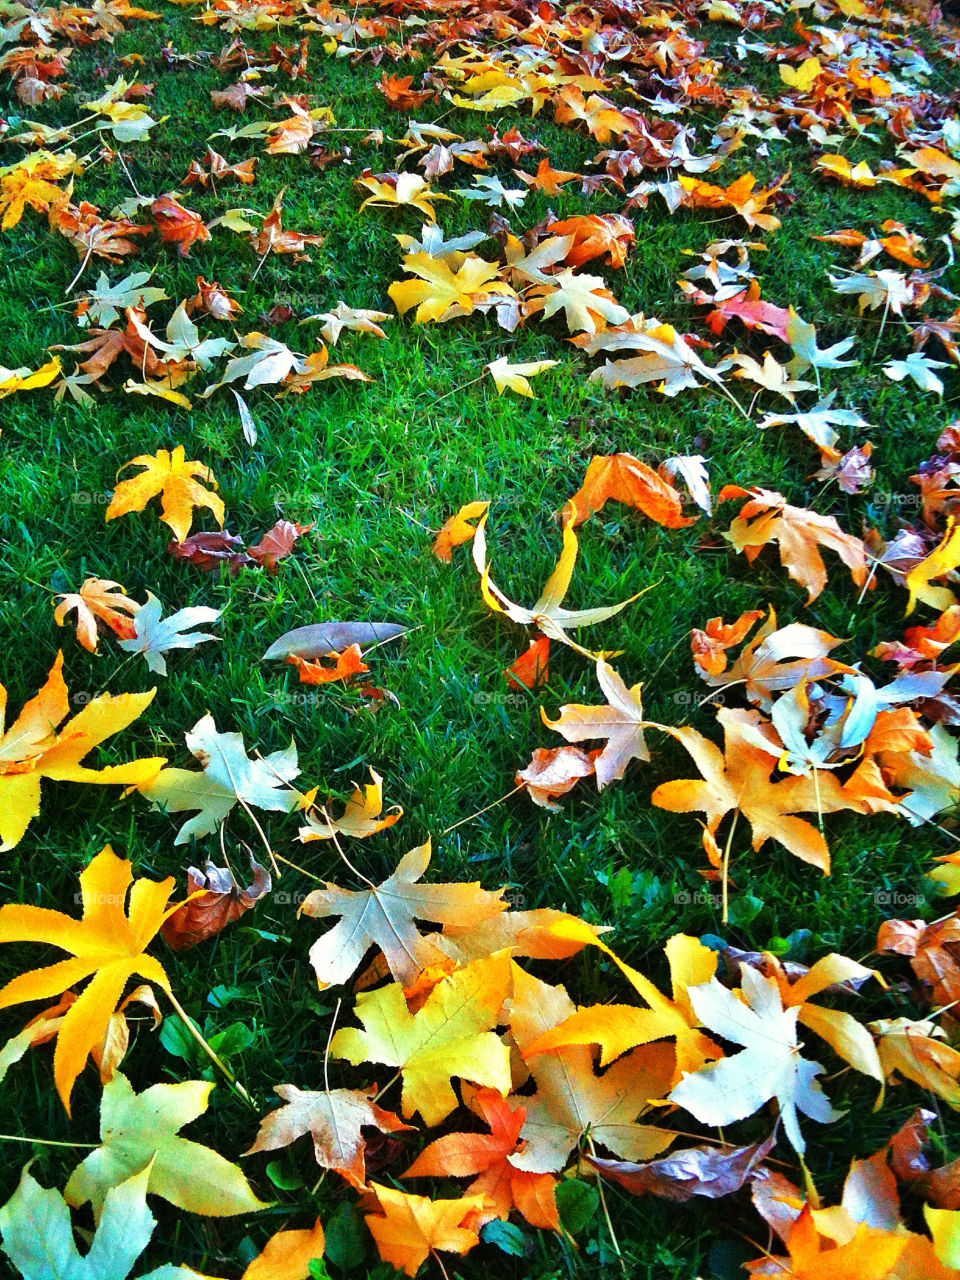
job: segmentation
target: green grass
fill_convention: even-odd
[[[560,548],[556,514],[595,453],[629,450],[655,465],[674,452],[707,454],[714,483],[764,484],[858,532],[864,519],[893,532],[895,510],[811,481],[815,452],[790,428],[762,434],[709,388],[664,401],[652,392],[604,393],[558,322],[505,333],[478,316],[437,327],[392,319],[384,343],[347,333],[335,352],[375,378],[372,385],[327,383],[291,401],[250,393],[260,440],[247,447],[229,392],[186,410],[113,392],[89,413],[39,392],[3,401],[0,449],[0,632],[5,638],[2,676],[14,708],[34,692],[62,644],[71,692],[142,690],[154,682],[106,640],[92,657],[52,624],[50,596],[93,575],[119,579],[139,599],[149,587],[170,610],[198,602],[223,608],[222,643],[173,657],[144,719],[102,753],[104,761],[158,753],[188,765],[183,735],[205,711],[265,754],[297,739],[304,783],[341,795],[373,765],[406,815],[390,832],[350,851],[365,873],[377,878],[432,832],[437,877],[514,884],[514,902],[567,909],[616,926],[620,954],[663,981],[662,943],[678,929],[759,950],[802,928],[801,959],[833,949],[864,958],[886,911],[874,901],[877,887],[921,894],[931,854],[950,847],[940,832],[842,814],[827,821],[835,871],[828,881],[771,845],[753,855],[742,827],[735,847],[733,924],[723,929],[713,905],[677,900],[698,889],[703,858],[696,820],[650,807],[653,787],[692,770],[681,750],[657,736],[653,761],[601,795],[585,782],[550,815],[509,790],[534,746],[555,745],[537,710],[598,697],[591,665],[556,646],[542,697],[504,699],[502,671],[527,644],[522,631],[485,610],[467,550],[446,567],[431,555],[429,532],[465,500],[491,498],[489,535],[497,583],[522,604],[533,601]],[[616,666],[631,684],[642,678],[650,717],[716,732],[688,653],[689,628],[770,603],[781,621],[802,620],[851,639],[842,656],[856,662],[880,639],[900,635],[904,597],[884,584],[861,603],[842,566],[830,560],[830,588],[811,606],[770,554],[751,570],[720,539],[733,503],[714,522],[671,533],[613,505],[584,527],[571,604],[589,606],[654,589],[583,642],[624,651]],[[883,356],[906,354],[904,328],[891,322],[871,359],[880,321],[831,294],[825,270],[849,255],[809,235],[899,217],[934,242],[946,224],[923,200],[891,187],[854,193],[812,177],[807,146],[793,140],[754,160],[749,143],[719,171],[724,183],[749,167],[765,179],[793,164],[793,203],[755,261],[765,297],[818,323],[821,345],[857,333],[859,365],[823,380],[872,424],[878,492],[910,493],[909,477],[957,410],[953,374],[943,403],[882,377]],[[242,332],[276,301],[289,301],[296,318],[270,332],[302,351],[315,332],[295,320],[337,303],[391,310],[386,287],[401,274],[394,232],[419,230],[416,214],[357,213],[354,177],[395,167],[395,147],[364,143],[360,133],[331,136],[352,146],[352,164],[315,172],[302,157],[261,157],[256,186],[183,197],[207,219],[236,204],[266,209],[285,186],[284,225],[328,236],[309,265],[271,257],[258,273],[251,248],[221,227],[185,261],[151,239],[129,269],[151,268],[172,299],[191,296],[197,274],[220,281],[243,304]],[[319,994],[305,955],[317,927],[271,899],[241,923],[195,951],[165,957],[177,993],[210,1034],[240,1022],[252,1034],[230,1064],[263,1107],[275,1082],[317,1087],[335,995]],[[122,70],[118,57],[143,53],[142,79],[157,82],[150,113],[169,116],[148,142],[122,148],[133,183],[151,195],[176,187],[213,130],[269,114],[257,104],[242,118],[211,110],[208,91],[231,77],[162,67],[160,44],[217,50],[228,38],[165,6],[161,24],[134,24],[112,44],[77,50],[69,68],[77,93],[21,115],[65,123]],[[106,841],[134,860],[139,875],[161,877],[220,854],[213,838],[191,851],[172,847],[177,824],[116,790],[44,783],[44,809],[0,873],[1,900],[62,908],[73,902],[77,873]],[[104,525],[103,510],[118,467],[134,455],[181,443],[216,472],[232,530],[252,540],[281,515],[314,525],[276,575],[206,576],[166,556],[167,533],[152,510]],[[301,1143],[281,1163],[303,1181],[298,1190],[272,1188],[263,1156],[244,1163],[260,1194],[279,1204],[251,1221],[197,1219],[153,1201],[160,1225],[147,1257],[232,1277],[280,1224],[327,1220],[350,1197],[332,1175],[317,1187],[311,1152]],[[718,1206],[637,1201],[611,1187],[606,1193],[631,1277],[725,1276],[761,1231],[743,1198]],[[0,246],[0,362],[36,367],[47,345],[82,340],[62,294],[77,268],[76,252],[30,212]],[[291,669],[260,661],[266,646],[286,628],[328,618],[395,620],[414,628],[406,640],[377,651],[372,678],[399,699],[375,714],[353,692],[328,687],[303,700]],[[666,211],[657,197],[635,216],[637,243],[624,272],[600,269],[623,305],[705,332],[674,288],[688,250],[742,230],[735,220]],[[871,1153],[923,1098],[912,1086],[894,1090],[882,1114],[871,1114],[872,1090],[825,1052],[834,1100],[852,1110],[830,1129],[808,1124],[811,1168],[826,1196],[836,1191],[850,1155]],[[36,1050],[6,1078],[7,1132],[63,1142],[95,1141],[99,1086],[90,1070],[78,1082],[71,1125],[53,1091],[50,1049]],[[582,1233],[579,1250],[531,1231],[532,1256],[516,1262],[486,1246],[447,1267],[452,1277],[618,1274],[600,1215]],[[339,127],[401,133],[406,123],[372,88],[379,71],[327,58],[314,38],[308,80],[292,87],[335,109]],[[430,106],[416,114],[475,137],[487,122],[540,138],[555,167],[580,170],[598,148],[588,137],[509,110],[495,118]],[[254,1137],[253,1116],[221,1086],[209,1114],[189,1132],[234,1160]],[[1,1194],[9,1194],[28,1155],[43,1184],[62,1186],[77,1157],[62,1148],[0,1143]],[[203,1067],[171,1055],[142,1027],[123,1067],[135,1085],[189,1078]],[[536,400],[498,397],[481,366],[498,355],[561,362],[535,382]],[[625,994],[609,966],[592,955],[547,972],[583,1002]],[[533,194],[512,221],[518,231],[546,215],[617,211],[622,201],[568,189],[555,201]],[[334,850],[290,844],[296,820],[264,817],[274,846],[320,876],[350,882]],[[108,209],[132,193],[122,167],[98,165],[77,180],[77,194]],[[483,208],[456,199],[437,208],[447,235],[484,226]],[[225,841],[235,867],[256,835],[242,814],[230,818]],[[731,327],[719,344],[759,354],[775,342]],[[212,140],[231,162],[261,151],[259,141]],[[775,95],[775,70],[752,56],[743,72]],[[892,1017],[913,1007],[896,992],[862,1006]],[[853,159],[893,154],[888,139],[852,147]],[[7,977],[34,957],[9,947],[0,956]],[[763,1115],[737,1128],[745,1139],[765,1132]],[[5,1035],[26,1020],[19,1009],[0,1020]],[[280,888],[297,894],[305,882],[286,871]],[[372,1157],[368,1167],[381,1178],[399,1170]],[[461,169],[440,186],[467,185],[472,172]],[[331,1084],[357,1078],[331,1062]],[[732,27],[709,32],[721,54]],[[900,914],[938,914],[932,901]],[[265,49],[276,32],[247,38]]]

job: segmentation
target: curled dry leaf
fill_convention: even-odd
[[[395,824],[404,813],[400,805],[394,805],[383,817],[382,777],[370,766],[372,782],[356,788],[346,802],[341,816],[334,820],[315,809],[308,814],[307,825],[298,832],[301,842],[336,839],[337,835],[360,839],[367,838]]]
[[[255,862],[251,855],[250,860],[253,877],[251,884],[245,888],[238,884],[229,867],[218,867],[208,860],[202,871],[194,867],[188,867],[188,898],[179,909],[166,920],[161,930],[163,938],[174,951],[186,950],[218,934],[228,925],[239,919],[271,891],[272,885],[269,870]]]

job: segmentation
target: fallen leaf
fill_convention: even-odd
[[[213,1084],[199,1081],[154,1085],[137,1094],[124,1075],[118,1072],[104,1088],[100,1112],[100,1145],[73,1170],[63,1194],[68,1204],[76,1208],[91,1202],[95,1218],[100,1219],[110,1191],[141,1171],[148,1171],[146,1190],[189,1212],[216,1217],[250,1213],[266,1207],[254,1194],[241,1170],[208,1147],[179,1136],[177,1131],[206,1112]]]
[[[501,951],[464,967],[437,983],[416,1015],[409,1012],[401,983],[358,994],[354,1011],[364,1029],[340,1028],[331,1041],[330,1054],[353,1063],[378,1062],[396,1068],[402,1076],[402,1114],[407,1120],[418,1110],[427,1126],[439,1124],[458,1106],[451,1080],[456,1076],[507,1094],[511,1086],[509,1052],[494,1031],[510,982],[509,951]]]
[[[270,1113],[261,1122],[255,1141],[243,1155],[283,1149],[308,1132],[312,1137],[316,1161],[320,1167],[338,1172],[355,1189],[362,1190],[366,1184],[364,1152],[365,1146],[361,1131],[365,1127],[375,1128],[384,1133],[392,1133],[411,1129],[392,1113],[383,1109],[372,1100],[376,1095],[376,1085],[364,1090],[303,1091],[292,1085],[283,1084],[274,1089],[285,1104]]]
[[[51,996],[92,975],[92,980],[80,998],[70,1007],[59,1030],[54,1058],[54,1079],[58,1093],[69,1116],[72,1088],[92,1049],[101,1043],[127,980],[135,973],[169,993],[171,985],[161,964],[144,951],[174,909],[167,906],[174,882],[171,876],[162,882],[136,881],[127,911],[123,908],[134,876],[129,863],[117,857],[108,844],[79,875],[83,908],[79,921],[53,909],[14,904],[0,906],[0,942],[42,942],[67,951],[73,958],[13,978],[0,992],[0,1009]]]
[[[394,980],[406,986],[414,980],[420,970],[440,958],[431,941],[420,934],[414,922],[419,919],[462,928],[476,926],[507,909],[501,891],[487,892],[477,883],[419,884],[430,863],[430,841],[404,855],[393,874],[381,884],[359,891],[344,890],[331,883],[307,895],[299,911],[312,918],[340,917],[340,922],[315,942],[308,955],[321,988],[348,981],[372,945],[380,949]]]
[[[298,834],[302,842],[336,839],[338,834],[358,839],[366,838],[392,826],[402,817],[403,811],[399,805],[395,805],[383,816],[382,778],[371,766],[370,771],[372,782],[354,790],[346,802],[343,814],[337,819],[332,819],[324,812],[316,817],[313,812],[308,814],[307,826],[301,828]]]
[[[210,510],[218,524],[223,527],[224,505],[221,498],[201,483],[215,484],[212,472],[203,463],[185,460],[184,446],[177,446],[171,451],[159,449],[155,455],[138,455],[122,467],[138,466],[143,469],[139,475],[118,483],[106,512],[106,520],[110,521],[128,513],[142,510],[152,498],[160,496],[162,501],[161,520],[171,528],[179,541],[183,542],[189,531],[194,507],[203,507]]]

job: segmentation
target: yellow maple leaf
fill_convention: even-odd
[[[136,720],[155,696],[155,688],[140,694],[98,695],[69,720],[70,697],[62,675],[63,653],[59,653],[45,683],[36,696],[25,704],[15,722],[3,731],[7,691],[0,686],[0,849],[9,850],[18,843],[40,809],[41,779],[106,784],[146,785],[155,778],[166,761],[162,758],[148,758],[98,769],[84,767],[80,762],[95,747]]]
[[[330,1044],[330,1055],[358,1065],[362,1062],[384,1063],[398,1069],[402,1077],[402,1114],[407,1120],[418,1110],[427,1125],[437,1125],[455,1110],[458,1101],[450,1080],[455,1076],[507,1093],[512,1086],[509,1051],[494,1031],[510,985],[510,953],[507,949],[471,963],[439,981],[415,1015],[410,1013],[401,983],[359,993],[354,1010],[364,1029],[348,1027],[338,1030]]]
[[[388,294],[401,316],[416,305],[415,322],[419,324],[443,319],[472,312],[476,306],[491,301],[495,296],[516,297],[513,289],[498,278],[499,267],[474,255],[467,255],[455,273],[444,260],[431,257],[428,253],[417,253],[404,258],[404,269],[419,279],[394,282],[388,289]]]
[[[439,200],[450,200],[449,196],[431,190],[430,186],[420,175],[402,171],[397,177],[395,182],[369,175],[356,180],[356,185],[373,193],[360,204],[360,212],[369,207],[386,207],[409,206],[417,209],[424,213],[431,223],[436,223],[436,214],[433,204]]]
[[[223,500],[200,482],[215,484],[212,471],[199,461],[186,461],[184,447],[178,445],[171,452],[160,448],[155,456],[138,455],[119,469],[136,466],[144,468],[138,476],[119,482],[105,514],[107,521],[132,512],[142,510],[153,497],[162,496],[162,510],[160,519],[170,527],[180,543],[188,536],[194,507],[205,507],[211,511],[219,526],[223,526],[224,508]]]
[[[69,952],[72,958],[16,976],[0,990],[0,1009],[58,994],[79,981],[93,977],[78,1000],[71,1005],[58,1030],[54,1060],[54,1077],[57,1091],[69,1116],[72,1088],[91,1051],[102,1042],[128,979],[135,973],[170,994],[170,983],[161,963],[144,952],[167,918],[183,904],[167,907],[174,883],[172,876],[161,882],[140,879],[134,882],[130,862],[119,858],[108,844],[79,875],[83,909],[80,921],[54,909],[10,903],[0,908],[0,943],[44,943]],[[129,889],[129,908],[124,908]]]

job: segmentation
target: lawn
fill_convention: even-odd
[[[868,963],[885,916],[933,919],[947,910],[923,874],[955,845],[950,817],[915,829],[889,815],[828,814],[829,879],[770,842],[753,854],[744,823],[735,838],[729,923],[708,883],[697,817],[652,807],[649,795],[664,780],[692,776],[687,753],[663,734],[650,734],[652,758],[600,793],[588,777],[546,811],[513,782],[536,748],[559,745],[539,713],[598,699],[593,663],[554,643],[545,688],[509,688],[502,674],[533,636],[484,605],[468,545],[445,565],[432,554],[433,534],[463,502],[490,499],[487,533],[496,583],[515,601],[532,602],[561,551],[560,511],[594,456],[626,451],[655,467],[674,454],[705,456],[714,494],[726,483],[775,489],[859,535],[865,523],[888,537],[916,513],[909,479],[956,415],[957,372],[945,368],[943,397],[885,377],[881,366],[911,350],[905,322],[834,293],[827,271],[853,265],[854,252],[812,236],[896,219],[924,237],[932,261],[945,263],[950,217],[921,195],[891,184],[852,189],[813,171],[815,140],[802,128],[765,142],[751,135],[704,179],[724,185],[750,169],[764,186],[789,169],[778,230],[750,231],[728,210],[668,209],[659,195],[628,211],[636,236],[622,270],[591,263],[621,305],[716,342],[708,363],[733,350],[787,359],[783,343],[733,322],[715,339],[675,283],[711,241],[727,237],[766,241],[751,257],[765,299],[815,322],[822,347],[854,334],[853,366],[823,373],[823,388],[867,421],[877,479],[860,494],[815,479],[817,451],[794,427],[757,429],[763,413],[792,411],[769,395],[747,416],[713,385],[665,397],[651,387],[610,391],[588,377],[597,362],[570,344],[562,317],[502,331],[491,313],[424,325],[396,315],[386,290],[403,275],[397,233],[418,236],[424,219],[414,209],[360,210],[355,178],[397,170],[408,119],[437,122],[469,140],[514,126],[543,145],[554,169],[595,173],[596,138],[521,104],[476,113],[440,99],[400,112],[375,87],[381,75],[423,77],[440,55],[427,44],[396,61],[338,55],[303,5],[264,6],[259,30],[245,23],[255,6],[228,5],[237,22],[202,23],[206,10],[161,2],[159,20],[122,20],[113,39],[74,47],[63,97],[29,107],[8,94],[0,162],[11,165],[26,149],[9,139],[29,121],[68,126],[121,74],[155,85],[145,104],[157,123],[143,141],[87,136],[72,147],[90,160],[72,195],[102,208],[173,190],[207,222],[234,207],[266,212],[282,189],[284,226],[326,238],[307,263],[257,252],[224,224],[184,257],[152,236],[122,266],[91,260],[71,296],[144,269],[170,298],[150,310],[156,333],[202,275],[241,304],[238,333],[259,329],[274,306],[290,310],[268,333],[301,353],[320,346],[317,322],[299,322],[338,303],[389,312],[384,340],[345,331],[330,359],[359,365],[371,382],[329,380],[285,399],[272,386],[242,393],[257,424],[251,446],[228,389],[203,399],[204,377],[185,388],[193,407],[125,393],[114,370],[86,407],[41,388],[0,403],[0,632],[5,638],[2,678],[14,711],[40,687],[60,648],[75,710],[101,692],[158,690],[145,715],[99,753],[98,765],[154,755],[190,768],[184,736],[205,712],[263,755],[297,741],[301,785],[342,799],[375,768],[402,820],[348,852],[363,874],[380,881],[403,853],[433,836],[432,879],[507,885],[514,909],[558,908],[613,927],[617,952],[662,985],[669,979],[662,944],[678,931],[808,963],[832,950]],[[829,586],[811,603],[768,548],[752,567],[721,536],[739,507],[730,501],[689,527],[669,530],[614,502],[583,524],[570,607],[594,607],[646,592],[610,622],[576,634],[581,644],[621,653],[614,665],[630,685],[642,680],[648,719],[720,734],[690,655],[689,631],[760,607],[847,639],[841,656],[887,678],[868,650],[902,634],[905,597],[886,576],[864,597],[828,552]],[[319,991],[306,955],[320,928],[295,910],[317,878],[355,886],[335,847],[296,843],[297,815],[258,814],[273,848],[310,875],[283,866],[272,895],[221,934],[178,954],[157,946],[180,1000],[264,1112],[280,1082],[320,1089],[333,1013],[349,1018],[350,991]],[[182,821],[114,788],[44,782],[42,811],[4,862],[0,899],[73,912],[78,873],[107,842],[153,880],[223,858],[217,836],[175,847]],[[346,1183],[318,1172],[307,1142],[276,1158],[256,1155],[241,1164],[268,1210],[242,1218],[202,1218],[150,1200],[160,1225],[143,1259],[236,1278],[273,1231],[322,1219],[342,1245],[329,1274],[387,1278]],[[118,469],[131,458],[180,445],[214,472],[229,528],[250,543],[282,517],[310,527],[276,571],[204,572],[167,554],[168,532],[151,509],[104,522]],[[725,1202],[637,1199],[609,1183],[604,1194],[626,1274],[635,1277],[733,1277],[769,1243],[745,1193]],[[0,364],[37,368],[51,346],[85,340],[64,292],[81,264],[74,247],[32,210],[0,237]],[[169,655],[167,678],[155,678],[106,636],[92,655],[52,621],[52,598],[94,577],[118,580],[138,600],[151,590],[169,611],[196,604],[222,609],[217,643]],[[93,1068],[78,1077],[69,1120],[53,1088],[50,1046],[33,1049],[4,1078],[8,1137],[0,1146],[3,1200],[12,1193],[27,1159],[42,1185],[61,1187],[96,1132],[101,1085]],[[851,1156],[872,1154],[929,1094],[910,1084],[890,1089],[884,1110],[874,1113],[875,1088],[825,1049],[831,1099],[849,1111],[831,1126],[808,1125],[808,1166],[825,1203],[833,1203]],[[159,1081],[219,1080],[210,1109],[188,1134],[236,1161],[254,1139],[257,1118],[197,1053],[172,1013],[159,1034],[138,1022],[123,1070],[137,1090]],[[298,685],[294,668],[261,656],[285,630],[327,619],[401,622],[409,634],[370,655],[371,681],[392,696],[372,703],[353,684]],[[599,1209],[569,1238],[524,1227],[520,1258],[485,1242],[465,1258],[443,1255],[450,1277],[622,1274],[604,1212]],[[263,76],[270,92],[239,116],[210,102],[238,73],[164,59],[163,50],[220,52],[236,35],[258,52],[311,35],[304,77]],[[222,131],[286,114],[276,92],[332,109],[337,123],[313,142],[344,155],[323,167]],[[720,85],[750,85],[771,103],[786,92],[775,61],[735,50],[740,26],[696,19],[689,5],[688,34],[705,42]],[[532,189],[521,208],[499,210],[517,235],[553,215],[620,213],[625,192],[570,182],[553,197]],[[593,950],[561,965],[534,966],[584,1004],[627,997],[615,969]],[[932,65],[926,89],[945,101],[960,88],[956,33],[917,24],[910,33]],[[445,238],[486,229],[490,210],[452,193],[475,175],[463,166],[430,184],[453,198],[436,206]],[[259,156],[254,186],[183,187],[183,176],[210,144],[232,163]],[[482,367],[499,356],[558,364],[533,379],[534,399],[498,393]],[[255,826],[239,808],[229,817],[222,842],[238,875],[264,853]],[[877,126],[825,148],[874,166],[897,155],[894,136]],[[795,21],[818,25],[812,9],[751,5],[772,25],[747,40],[792,47]],[[862,997],[857,1017],[921,1016],[897,985]],[[391,1138],[368,1151],[368,1170],[387,1183],[408,1163]],[[684,112],[704,155],[721,112],[704,100]],[[3,979],[55,955],[14,945],[0,949]],[[608,95],[655,116],[609,61]],[[960,1132],[940,1103],[943,1156],[960,1156]],[[770,1119],[760,1113],[737,1127],[736,1141],[765,1137]],[[395,4],[383,12],[432,22],[430,7]],[[357,1073],[331,1059],[330,1084],[357,1083]],[[21,1007],[2,1014],[3,1039],[28,1017]],[[232,336],[233,326],[202,321],[205,336]],[[480,48],[504,47],[494,30],[477,34]],[[746,410],[752,387],[726,380]],[[457,1195],[463,1183],[445,1180],[433,1194]],[[881,961],[896,981],[908,976],[903,964]],[[386,1084],[392,1071],[372,1067],[366,1079]],[[825,4],[833,29],[849,21]],[[784,1143],[775,1154],[798,1176]]]

